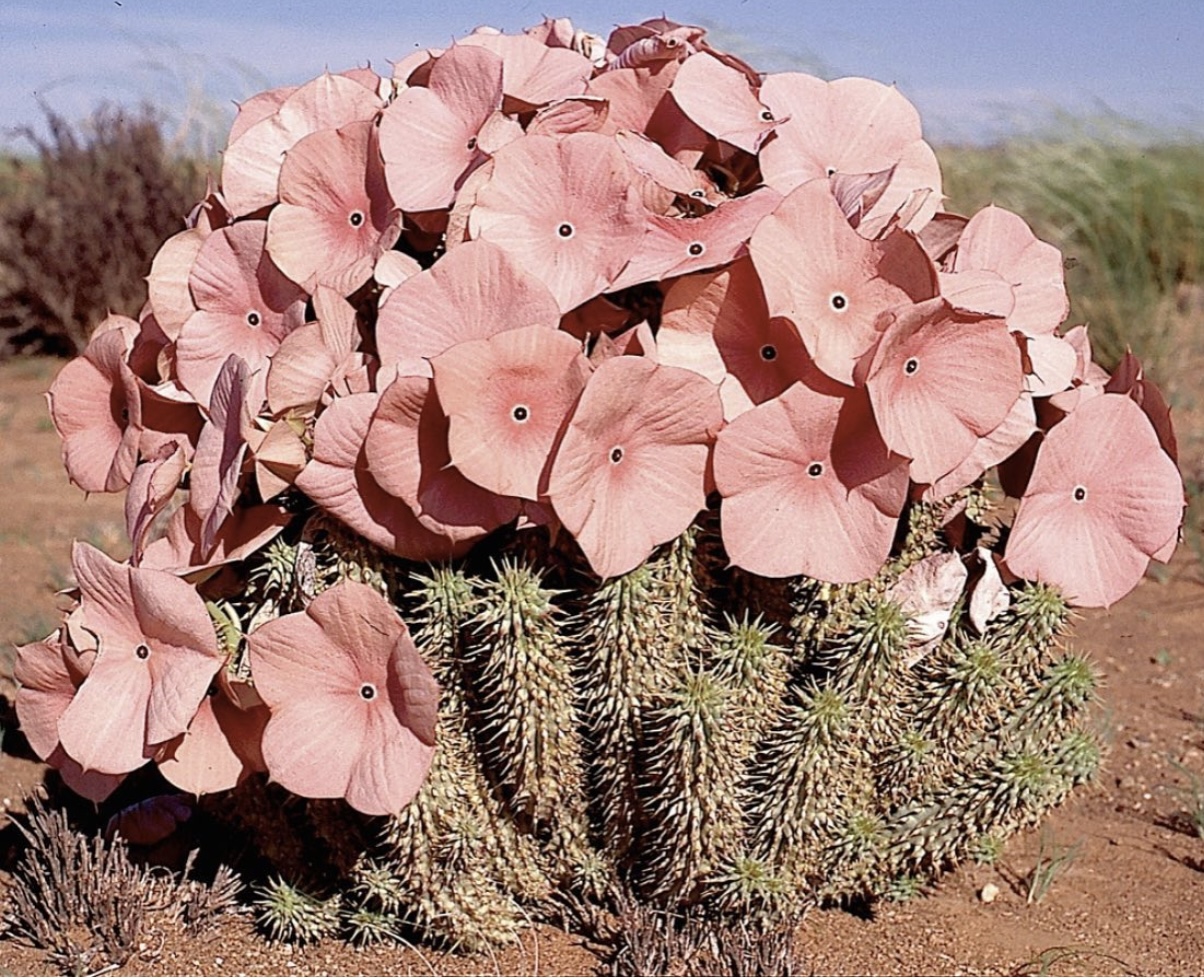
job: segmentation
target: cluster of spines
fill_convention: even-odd
[[[688,907],[779,922],[819,902],[915,894],[936,874],[963,859],[982,858],[1096,772],[1103,742],[1085,721],[1099,681],[1089,659],[1062,646],[1071,613],[1056,590],[1037,584],[1014,589],[1012,607],[979,636],[954,613],[954,624],[937,648],[917,657],[904,612],[885,595],[902,570],[936,548],[945,512],[918,506],[904,551],[873,581],[844,586],[799,579],[758,600],[755,581],[726,569],[707,530],[694,528],[630,573],[592,587],[553,590],[580,583],[572,563],[543,541],[471,570],[441,567],[400,582],[398,571],[356,551],[339,557],[333,573],[351,572],[399,595],[396,600],[442,687],[438,749],[430,777],[416,801],[391,821],[376,860],[347,898],[357,940],[372,940],[409,925],[464,948],[506,943],[559,888],[596,901],[624,887],[665,910]],[[384,874],[394,888],[387,902],[363,881]],[[730,608],[737,592],[771,619]]]

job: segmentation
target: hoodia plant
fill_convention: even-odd
[[[944,210],[940,171],[914,109],[896,89],[866,79],[759,73],[691,27],[656,19],[598,38],[553,19],[514,36],[481,29],[445,49],[412,53],[387,78],[362,68],[259,94],[240,106],[216,185],[156,257],[141,318],[108,317],[50,389],[69,478],[87,492],[125,492],[131,557],[120,563],[82,542],[72,552],[78,600],[54,635],[19,650],[17,710],[31,744],[77,792],[99,801],[146,764],[252,836],[283,878],[264,900],[273,933],[305,937],[342,927],[363,940],[415,929],[459,946],[496,945],[567,899],[605,905],[618,894],[664,909],[781,923],[822,902],[905,894],[1034,821],[1097,770],[1103,745],[1090,713],[1099,680],[1090,659],[1066,645],[1072,608],[1111,605],[1175,549],[1185,501],[1167,405],[1131,354],[1110,374],[1093,361],[1086,327],[1068,324],[1061,255],[1014,214],[992,206],[968,218]]]

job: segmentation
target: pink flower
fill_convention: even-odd
[[[887,449],[876,427],[864,391],[841,387],[821,377],[819,390],[798,382],[783,394],[740,415],[719,433],[714,454],[714,478],[723,500],[720,509],[723,544],[733,563],[757,574],[776,578],[803,574],[825,581],[848,583],[873,577],[888,557],[908,490],[906,460]]]
[[[137,377],[127,363],[130,347],[130,334],[138,329],[137,322],[111,315],[98,326],[82,356],[68,363],[60,372],[48,394],[51,416],[62,442],[62,458],[71,482],[88,492],[114,492],[127,486],[136,464],[142,425],[142,405]]]
[[[469,219],[470,236],[497,244],[547,285],[564,313],[608,288],[618,275],[643,236],[643,210],[629,164],[613,139],[594,133],[579,133],[563,137],[529,135],[511,143],[495,154],[491,176],[478,192]]]
[[[336,130],[324,130],[307,135],[286,153],[279,180],[280,203],[269,214],[266,247],[279,270],[310,293],[324,285],[348,296],[371,278],[377,259],[397,242],[402,216],[392,203],[385,185],[375,126],[371,121],[355,122]]]
[[[74,614],[79,631],[94,637],[95,663],[57,724],[63,749],[86,770],[122,775],[143,765],[154,753],[156,747],[187,730],[211,682],[224,662],[210,617],[194,587],[170,573],[117,563],[86,543],[76,542],[71,560],[81,593],[79,608]]]
[[[781,316],[793,322],[817,366],[836,381],[851,384],[857,362],[873,347],[879,336],[878,316],[894,306],[931,298],[937,295],[935,269],[913,236],[900,232],[891,234],[881,241],[867,241],[849,226],[825,179],[806,182],[784,198],[778,208],[758,225],[750,241],[750,253],[762,281],[771,316]]]
[[[247,640],[255,685],[271,712],[263,737],[263,755],[271,778],[298,795],[314,798],[344,797],[355,809],[372,816],[396,813],[413,799],[425,779],[434,755],[439,689],[430,670],[417,651],[404,623],[385,599],[368,586],[346,580],[317,596],[303,613],[285,615],[254,630]]]
[[[659,545],[681,534],[705,505],[707,464],[715,434],[722,425],[722,411],[717,388],[702,376],[681,368],[660,366],[644,357],[618,356],[602,362],[591,376],[571,418],[552,465],[547,494],[557,515],[577,541],[596,573],[606,579],[636,568]]]
[[[1032,473],[1011,530],[1004,556],[1008,569],[1017,576],[1057,585],[1071,602],[1082,607],[1108,607],[1137,585],[1152,556],[1169,557],[1185,510],[1183,484],[1176,467],[1161,447],[1152,424],[1127,394],[1103,394],[1084,402],[1051,429],[1040,446]]]
[[[176,367],[179,383],[203,405],[207,405],[219,371],[232,353],[242,357],[254,372],[264,367],[287,334],[304,322],[305,296],[299,287],[282,274],[265,250],[267,221],[245,221],[213,233],[202,245],[190,275],[190,286],[198,309],[182,326],[176,345]]]

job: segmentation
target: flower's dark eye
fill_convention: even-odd
[[[700,242],[695,241],[689,244],[687,250],[689,255],[695,257],[701,256],[705,250],[705,246]]]
[[[516,405],[512,410],[512,416],[514,420],[521,423],[529,419],[530,413],[529,409],[523,405]]]
[[[560,224],[557,230],[558,235],[564,239],[568,239],[573,237],[575,233],[575,228],[571,223],[565,222]]]
[[[149,658],[150,650],[148,646],[144,644],[139,644],[134,650],[137,658],[141,660],[145,660]]]
[[[695,198],[705,198],[705,190],[701,188],[698,188],[691,191],[689,195]]]
[[[807,467],[807,474],[813,478],[818,478],[824,473],[824,467],[822,463],[814,462]]]
[[[837,171],[835,167],[830,166],[826,168],[826,173],[828,177],[834,176]]]
[[[679,38],[674,37],[670,37],[665,39],[665,43],[666,47],[672,49],[678,47],[681,43]]]
[[[469,139],[466,145],[467,151],[472,151],[476,149],[477,145],[477,138],[474,136]]]
[[[842,293],[837,292],[831,295],[829,301],[832,309],[839,312],[845,310],[848,306],[848,297]]]
[[[1073,491],[1073,499],[1077,502],[1084,502],[1087,497],[1087,491],[1086,487],[1080,485],[1075,487]]]
[[[610,451],[609,456],[610,461],[614,464],[617,464],[621,462],[624,456],[624,452],[622,448],[617,446]]]
[[[774,114],[768,109],[763,109],[760,113],[760,119],[764,122],[770,122],[774,121]]]
[[[369,701],[375,698],[377,694],[376,688],[372,684],[366,683],[360,687],[359,693],[364,700]]]
[[[256,311],[252,310],[246,314],[246,321],[249,326],[256,327],[260,326],[261,322],[260,314]]]
[[[776,348],[772,345],[766,344],[760,348],[760,355],[763,360],[769,362],[775,360],[777,356]]]
[[[906,375],[914,375],[918,370],[920,365],[918,359],[913,357],[908,359],[905,363],[904,368]]]
[[[348,218],[350,225],[354,228],[358,228],[364,224],[364,214],[360,211],[352,211]]]

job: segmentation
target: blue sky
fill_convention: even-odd
[[[1204,0],[1016,0],[1007,3],[964,0],[703,0],[598,3],[581,0],[398,0],[364,3],[353,0],[191,0],[3,0],[0,12],[0,145],[19,145],[8,131],[39,120],[38,97],[68,117],[82,117],[96,101],[153,101],[193,135],[225,134],[234,101],[269,86],[303,81],[327,67],[338,70],[369,61],[380,70],[419,46],[442,46],[481,23],[516,31],[549,15],[571,17],[577,26],[604,34],[614,25],[661,15],[710,27],[715,45],[743,54],[761,70],[810,70],[828,77],[859,74],[895,84],[919,107],[928,135],[935,140],[984,139],[1032,124],[1060,108],[1079,113],[1110,111],[1161,127],[1187,128],[1204,135]]]

